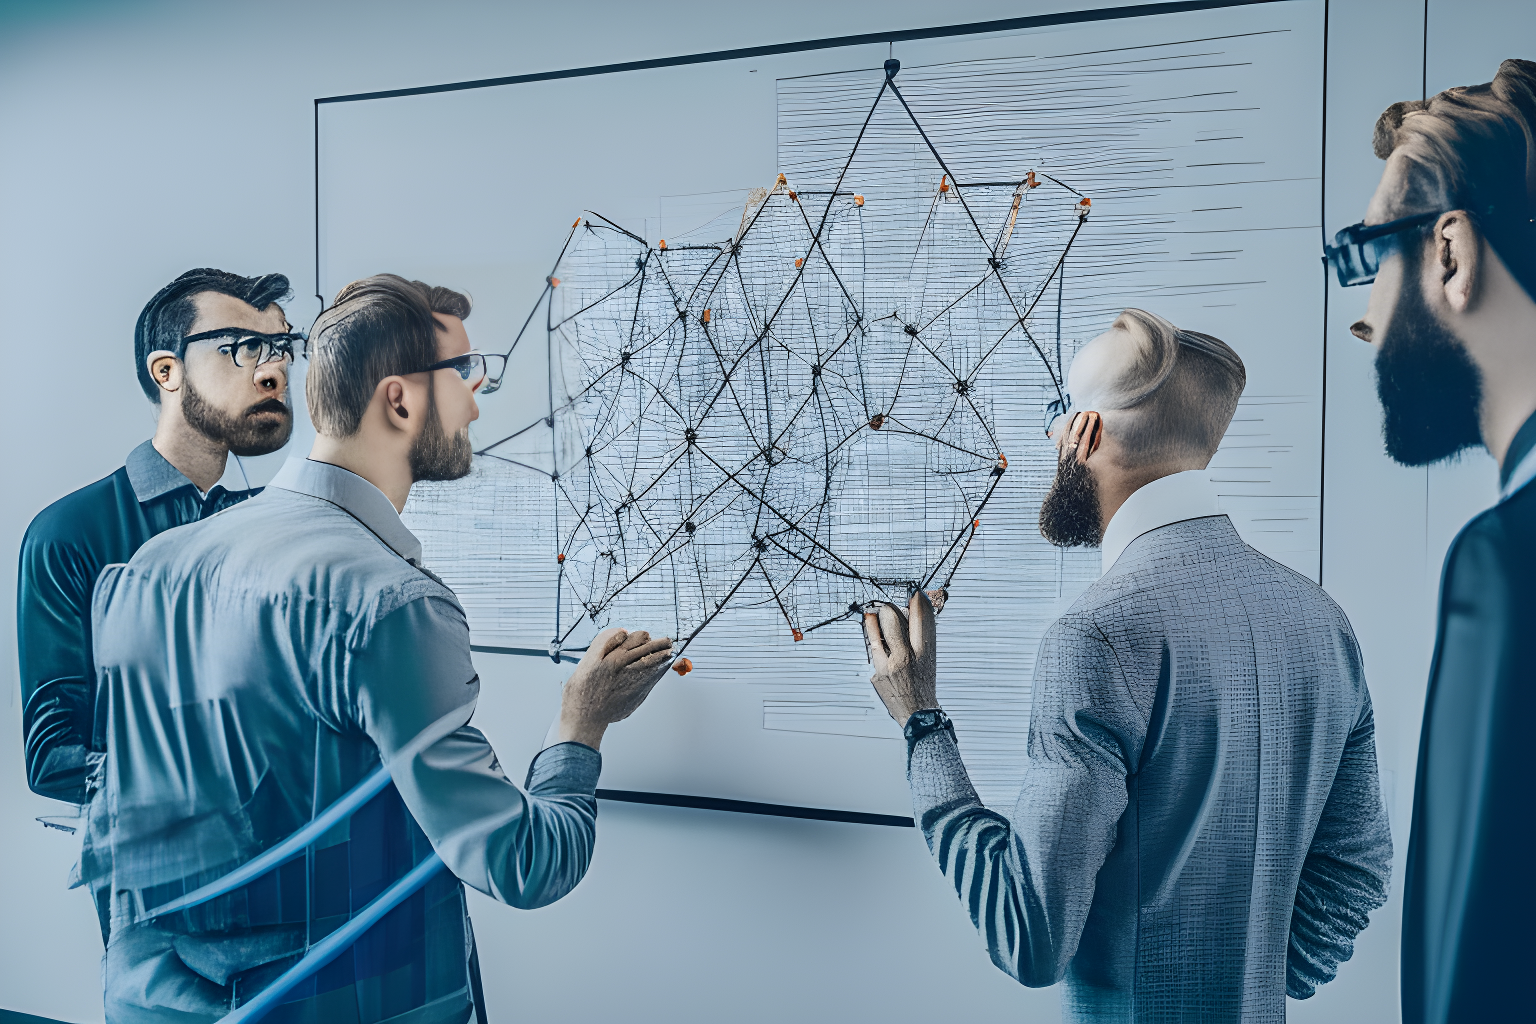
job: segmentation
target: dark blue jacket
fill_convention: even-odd
[[[1442,580],[1437,637],[1422,728],[1405,887],[1401,974],[1403,1019],[1406,1023],[1528,1020],[1533,1017],[1527,972],[1536,956],[1536,877],[1531,870],[1536,843],[1536,801],[1532,801],[1528,759],[1532,723],[1536,721],[1536,486],[1525,485],[1467,524],[1448,552]],[[1503,484],[1536,446],[1535,416],[1522,427],[1506,457]]]
[[[53,503],[35,517],[22,540],[18,571],[17,626],[28,786],[37,794],[75,803],[84,802],[88,755],[92,748],[94,708],[91,656],[90,609],[93,587],[103,566],[126,562],[147,540],[171,528],[196,521],[259,493],[259,489],[228,491],[217,485],[205,497],[146,440],[131,452],[120,470]]]

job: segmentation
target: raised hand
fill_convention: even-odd
[[[608,725],[628,717],[641,705],[663,674],[671,659],[671,639],[652,640],[648,632],[610,628],[598,634],[564,687],[558,737],[560,742],[575,741],[597,749]]]
[[[906,612],[889,603],[882,603],[876,612],[865,612],[864,626],[872,663],[875,669],[871,681],[893,719],[902,726],[915,711],[937,708],[936,689],[936,625],[934,603],[924,591],[918,590],[912,595]]]

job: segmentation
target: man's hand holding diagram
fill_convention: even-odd
[[[580,742],[597,750],[608,725],[626,718],[637,709],[660,679],[671,659],[672,640],[665,638],[652,640],[648,632],[610,628],[597,635],[564,688],[558,736],[559,742]]]
[[[926,592],[918,590],[911,596],[906,614],[890,603],[879,604],[878,611],[864,613],[864,625],[872,664],[875,669],[871,682],[897,724],[904,726],[914,712],[938,707],[936,696],[936,614],[934,603]]]

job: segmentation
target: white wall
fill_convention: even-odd
[[[1084,8],[1083,2],[860,0],[833,5],[803,0],[729,7],[712,3],[418,4],[271,0],[263,5],[0,1],[0,346],[12,378],[0,411],[4,488],[0,491],[1,617],[11,622],[14,555],[28,520],[49,501],[113,470],[153,425],[132,373],[131,328],[141,304],[162,284],[193,264],[289,273],[303,293],[312,269],[312,97],[843,34]],[[494,1018],[587,1021],[921,1020],[958,1008],[1041,1022],[1058,1019],[1056,993],[1024,991],[993,968],[914,831],[604,804],[598,857],[586,882],[566,901],[534,914],[474,903]],[[1324,582],[1353,619],[1366,653],[1397,838],[1404,844],[1439,562],[1455,528],[1492,496],[1492,465],[1482,456],[1447,469],[1405,471],[1382,457],[1369,352],[1346,333],[1366,293],[1332,289],[1329,314]],[[99,938],[87,898],[63,889],[73,844],[30,820],[59,808],[25,791],[13,633],[0,629],[5,688],[0,745],[0,1007],[75,1021],[100,1021]],[[1419,0],[1337,0],[1332,4],[1327,229],[1358,219],[1380,168],[1368,149],[1373,119],[1391,101],[1419,96],[1425,10]],[[1536,49],[1536,6],[1524,0],[1435,0],[1430,19],[1428,88],[1489,79],[1499,58]],[[1296,1020],[1396,1020],[1397,896],[1361,938],[1356,958],[1312,1001],[1290,1004]],[[293,316],[306,322],[315,300],[299,297]]]

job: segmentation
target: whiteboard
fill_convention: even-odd
[[[853,47],[496,88],[325,105],[320,107],[319,290],[328,297],[350,279],[385,270],[470,291],[476,306],[467,326],[476,348],[506,349],[535,305],[574,218],[593,208],[648,242],[704,230],[782,173],[795,180],[823,180],[845,153],[889,56],[901,59],[900,80],[933,144],[975,181],[1037,167],[1093,197],[1093,215],[1065,267],[1059,333],[1036,331],[1069,354],[1132,304],[1229,341],[1246,361],[1250,384],[1212,470],[1224,508],[1249,543],[1307,576],[1317,577],[1323,290],[1315,262],[1320,160],[1321,4],[1298,1],[1025,32]],[[907,815],[900,736],[872,693],[856,619],[795,641],[761,594],[721,613],[687,650],[695,671],[667,678],[644,708],[605,739],[603,787]],[[1034,654],[1045,627],[1099,574],[1098,552],[1059,551],[1033,529],[1053,465],[1036,397],[1000,395],[997,420],[1010,463],[940,618],[940,692],[983,800],[1011,804],[1025,747]],[[543,651],[552,640],[560,573],[549,478],[482,458],[466,481],[416,487],[405,519],[423,540],[426,562],[460,594],[478,647]],[[497,698],[484,702],[481,723],[508,762],[532,753],[571,667],[544,657],[477,653],[477,667]],[[547,348],[542,339],[517,347],[506,387],[480,401],[477,448],[534,424],[549,411]],[[1021,349],[1007,354],[1022,381],[1032,358]]]

